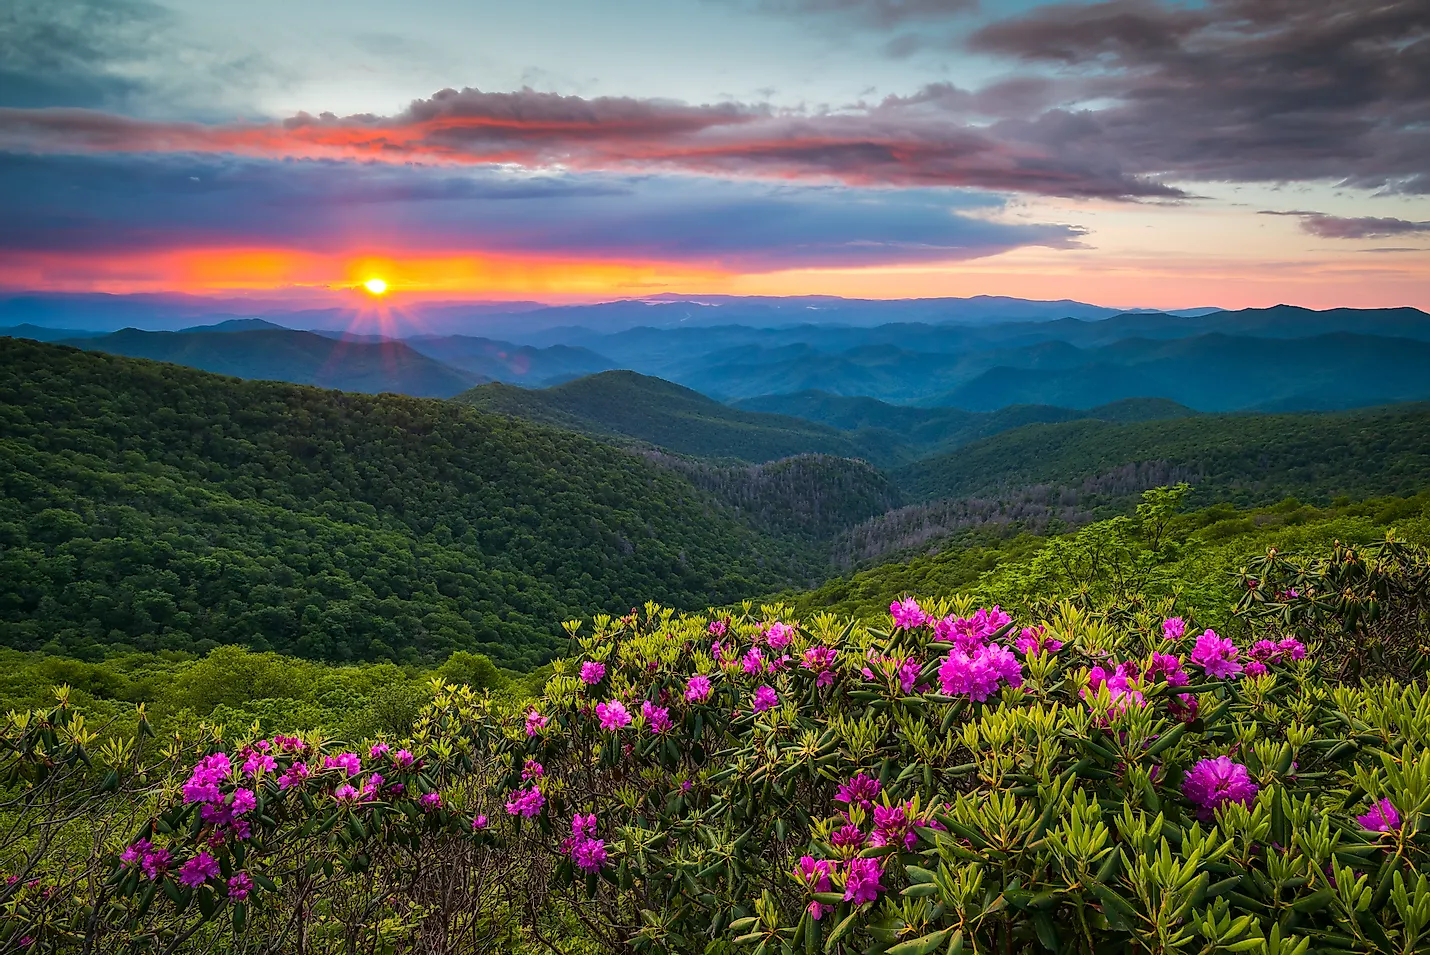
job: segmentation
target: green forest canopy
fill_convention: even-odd
[[[458,649],[485,651],[505,665],[529,667],[550,656],[563,618],[598,610],[620,611],[651,598],[687,607],[737,599],[792,579],[796,549],[757,532],[678,473],[585,437],[440,401],[331,392],[287,384],[234,380],[179,367],[14,339],[0,339],[0,628],[9,647],[85,655],[111,648],[202,650],[227,642],[333,661],[439,659]]]

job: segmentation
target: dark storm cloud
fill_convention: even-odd
[[[120,107],[147,88],[145,82],[127,74],[125,68],[157,56],[156,32],[168,21],[165,10],[145,0],[7,0],[0,4],[0,106],[27,107]]]
[[[724,182],[705,179],[595,175],[530,176],[496,172],[316,161],[275,161],[183,156],[36,157],[0,154],[0,248],[40,252],[161,250],[203,246],[299,248],[327,252],[376,237],[407,250],[463,251],[688,262],[763,272],[784,268],[897,263],[973,258],[1027,245],[1062,247],[1075,244],[1081,231],[1065,225],[1008,225],[965,213],[997,209],[997,200],[921,190],[892,191]]]
[[[1413,221],[1391,217],[1342,217],[1311,211],[1265,211],[1260,214],[1299,217],[1302,231],[1322,238],[1345,239],[1366,239],[1421,234],[1430,234],[1430,221]],[[1396,249],[1376,251],[1403,251]]]
[[[1418,193],[1430,192],[1430,0],[1213,0],[1197,5],[1175,5],[1147,0],[1115,0],[1096,4],[1056,4],[983,27],[967,40],[972,49],[1015,59],[1033,67],[1053,67],[1065,98],[1101,105],[1085,110],[1102,148],[1123,156],[1130,171],[1192,181],[1277,181],[1327,179],[1358,187]],[[1013,137],[1024,127],[1014,126],[1004,130]]]

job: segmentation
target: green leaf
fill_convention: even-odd
[[[916,939],[900,943],[891,947],[886,951],[885,955],[927,955],[944,942],[944,941],[954,929],[950,927],[926,935]]]
[[[827,953],[832,953],[840,940],[853,929],[859,915],[859,910],[856,908],[838,924],[826,941],[823,950]]]

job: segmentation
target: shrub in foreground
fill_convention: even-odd
[[[796,623],[779,606],[727,616],[681,616],[652,605],[622,618],[597,617],[589,631],[572,622],[573,658],[558,665],[542,699],[509,714],[468,689],[443,686],[410,740],[346,747],[316,739],[271,737],[144,758],[90,760],[65,707],[12,725],[4,757],[14,800],[51,787],[57,827],[89,810],[64,800],[122,791],[138,833],[64,857],[7,846],[7,856],[30,865],[0,897],[11,917],[6,942],[55,949],[180,951],[188,943],[235,951],[475,951],[507,944],[501,932],[540,941],[558,911],[601,947],[658,952],[852,952],[893,955],[971,952],[1418,952],[1430,947],[1430,752],[1430,704],[1413,654],[1407,679],[1348,686],[1322,644],[1281,625],[1318,614],[1292,605],[1316,598],[1284,588],[1270,595],[1280,611],[1251,614],[1252,636],[1237,643],[1176,617],[1110,620],[1065,603],[1030,621],[958,600],[897,601],[884,625],[868,626],[822,614]],[[113,773],[85,790],[86,761],[116,764]],[[138,766],[162,766],[164,778],[140,782]],[[69,770],[77,785],[50,784]]]

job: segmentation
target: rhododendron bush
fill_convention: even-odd
[[[16,880],[0,891],[10,921],[0,941],[46,949],[183,951],[186,944],[251,951],[479,951],[520,938],[550,941],[550,912],[564,912],[588,941],[616,951],[789,953],[1082,952],[1415,952],[1430,949],[1430,711],[1420,654],[1405,679],[1351,685],[1302,621],[1314,582],[1278,588],[1233,638],[1172,614],[1110,618],[1063,603],[1025,620],[957,598],[898,600],[883,620],[794,619],[780,606],[692,616],[657,607],[568,626],[572,646],[539,699],[507,713],[466,688],[441,687],[411,739],[349,744],[281,736],[192,746],[148,740],[153,760],[134,749],[93,756],[66,706],[17,720],[4,738],[12,801],[72,773],[76,786],[56,785],[51,805],[124,793],[127,832],[53,866],[20,839],[6,851]]]

